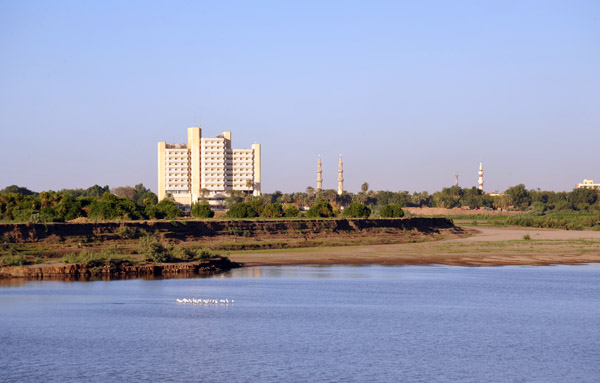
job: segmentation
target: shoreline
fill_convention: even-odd
[[[463,236],[452,236],[441,239],[418,242],[389,244],[373,244],[349,246],[328,246],[301,248],[237,251],[227,254],[228,262],[220,259],[206,262],[188,262],[164,264],[156,263],[133,266],[88,268],[79,264],[62,264],[54,263],[0,268],[0,279],[53,280],[127,279],[136,278],[182,278],[227,271],[239,267],[323,265],[437,265],[470,267],[487,266],[529,266],[572,265],[592,263],[600,263],[600,231],[575,231],[513,227],[471,227],[463,230]]]
[[[600,263],[600,231],[571,231],[550,229],[478,227],[470,237],[429,242],[382,245],[356,246],[341,248],[315,248],[292,251],[259,251],[231,253],[229,257],[232,261],[241,263],[246,266],[311,265],[411,265],[486,266],[499,266],[522,265],[537,266],[562,264],[567,265],[593,263]],[[523,239],[527,234],[531,239]]]

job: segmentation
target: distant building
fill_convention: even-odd
[[[344,183],[343,174],[343,167],[342,156],[340,153],[340,156],[338,166],[338,187],[337,194],[341,196],[343,193],[343,181]]]
[[[231,131],[224,132],[215,138],[202,138],[200,127],[190,127],[188,131],[187,145],[183,144],[168,144],[164,142],[158,142],[158,200],[164,199],[167,195],[171,195],[176,202],[183,205],[189,205],[202,200],[206,200],[213,205],[220,205],[224,200],[227,193],[233,190],[242,191],[256,195],[261,195],[261,144],[253,144],[251,149],[231,149]]]
[[[322,164],[320,154],[318,158],[317,171],[317,186],[316,191],[318,192],[322,190],[322,184],[323,180],[322,175]]]
[[[478,173],[478,189],[483,192],[484,185],[483,174],[484,174],[483,169],[482,163],[480,163],[480,165]],[[458,179],[457,182],[458,184]]]
[[[586,188],[600,190],[600,184],[595,184],[593,180],[584,179],[582,183],[577,184],[576,187],[577,189],[582,188]]]

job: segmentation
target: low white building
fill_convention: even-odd
[[[584,179],[582,183],[577,184],[576,187],[577,189],[582,188],[586,188],[600,190],[600,184],[595,184],[593,180],[589,179]]]

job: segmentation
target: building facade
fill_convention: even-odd
[[[584,179],[583,182],[576,185],[576,188],[586,188],[600,190],[600,184],[595,184],[593,180],[588,179]]]
[[[193,203],[206,199],[211,205],[220,205],[231,190],[240,191],[257,195],[261,195],[261,144],[253,144],[251,149],[232,149],[231,142],[231,132],[227,131],[214,138],[203,138],[201,127],[190,127],[188,131],[188,137],[187,144],[168,144],[164,142],[158,142],[158,199],[162,200],[169,195],[179,204],[189,206]]]

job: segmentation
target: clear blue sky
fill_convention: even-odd
[[[346,189],[355,193],[366,180],[374,190],[435,191],[454,183],[454,173],[460,173],[461,186],[475,186],[479,161],[484,161],[486,191],[500,191],[519,183],[548,190],[569,190],[584,178],[600,179],[600,0],[526,1],[271,1],[24,1],[0,1],[0,188],[16,183],[38,191],[108,184],[112,187],[143,183],[156,191],[157,141],[186,142],[186,127],[201,125],[206,137],[231,129],[234,148],[248,148],[254,141],[263,145],[263,191],[302,191],[315,184],[317,155],[324,157],[324,188],[336,187],[338,154],[344,154]]]

